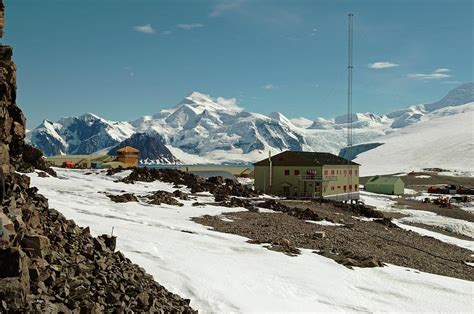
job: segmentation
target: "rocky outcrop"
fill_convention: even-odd
[[[57,211],[48,207],[48,200],[38,193],[36,188],[29,188],[29,177],[14,173],[6,176],[6,198],[3,203],[3,212],[12,223],[13,229],[4,228],[0,243],[0,300],[5,300],[0,305],[0,311],[55,313],[63,312],[67,313],[76,312],[94,313],[109,312],[154,312],[158,311],[171,312],[192,312],[188,301],[170,292],[153,280],[153,277],[128,259],[120,252],[115,251],[115,237],[104,235],[96,238],[90,235],[89,228],[81,228]]]
[[[222,202],[230,200],[230,196],[245,197],[247,198],[259,195],[254,191],[246,187],[239,183],[229,179],[224,179],[221,177],[213,177],[206,179],[194,174],[173,169],[139,168],[134,168],[132,172],[120,181],[127,183],[133,183],[136,181],[147,182],[160,181],[174,184],[176,186],[184,185],[188,187],[192,193],[209,192],[214,195],[216,202]]]
[[[81,228],[54,209],[49,208],[47,199],[38,193],[37,189],[30,186],[30,179],[14,171],[32,171],[36,168],[46,171],[53,175],[44,161],[41,151],[24,143],[25,131],[25,117],[16,104],[16,69],[12,59],[12,47],[0,45],[0,173],[6,173],[0,176],[0,225],[0,313],[54,313],[153,312],[185,313],[193,312],[188,301],[170,292],[160,285],[138,265],[134,264],[121,253],[115,251],[116,238],[105,235],[97,237],[90,236],[89,228]],[[0,0],[0,35],[3,30],[3,1]]]
[[[114,202],[119,203],[134,202],[138,202],[138,200],[136,196],[134,194],[130,193],[124,193],[126,194],[117,195],[107,194],[108,197]]]
[[[16,105],[16,67],[12,59],[12,47],[0,45],[0,164],[4,172],[7,173],[14,171],[14,166],[20,163],[22,158],[21,152],[24,144],[25,130],[25,126],[26,120],[21,110]]]
[[[184,204],[179,202],[175,198],[175,194],[161,190],[159,190],[148,196],[149,200],[150,198],[149,204],[160,205],[163,203],[165,204],[177,206],[184,206]]]

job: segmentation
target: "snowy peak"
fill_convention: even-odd
[[[372,113],[366,112],[368,113],[353,113],[351,117],[352,123],[370,122],[374,122],[378,123],[382,122],[383,118],[380,116]],[[337,116],[333,121],[337,124],[347,124],[348,119],[348,115],[344,113],[344,115]]]
[[[193,92],[188,96],[183,99],[175,108],[177,110],[184,106],[191,108],[196,114],[200,114],[205,111],[209,111],[213,112],[217,111],[226,112],[238,112],[243,110],[237,104],[237,100],[234,98],[228,99],[221,97],[214,99],[209,95],[197,92]]]
[[[429,104],[425,105],[426,110],[430,112],[438,109],[450,106],[457,106],[472,102],[474,102],[474,83],[470,82],[472,83],[467,83],[453,89],[444,97],[439,101]]]
[[[291,121],[285,116],[282,114],[278,112],[273,112],[268,116],[271,118],[276,121],[277,121],[286,125],[293,125]]]

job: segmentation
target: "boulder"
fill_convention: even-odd
[[[25,235],[22,240],[21,243],[22,247],[28,250],[30,253],[32,257],[36,257],[43,258],[50,253],[50,242],[48,238],[44,236],[40,235]]]
[[[180,206],[184,206],[185,205],[177,201],[174,197],[175,195],[172,193],[160,190],[159,190],[148,196],[149,200],[150,198],[149,204],[160,205],[162,203],[170,205]]]

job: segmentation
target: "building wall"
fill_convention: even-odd
[[[128,153],[122,154],[118,153],[117,156],[117,160],[127,165],[127,167],[137,167],[138,165],[138,161],[139,157],[138,153]]]
[[[402,180],[398,180],[391,184],[380,184],[376,182],[374,182],[366,183],[365,190],[369,192],[381,194],[398,195],[403,195],[404,193],[404,184]]]
[[[350,192],[355,192],[359,191],[359,165],[324,165],[322,171],[324,176],[328,176],[330,177],[335,176],[337,180],[333,180],[323,183],[323,196],[339,194]]]
[[[312,167],[308,166],[276,166],[272,167],[272,184],[270,187],[269,166],[255,166],[255,190],[269,194],[285,196],[285,186],[289,186],[287,190],[291,196],[304,196],[308,197],[319,196],[322,188],[322,197],[326,196],[340,194],[351,191],[358,192],[359,180],[358,172],[360,167],[356,165],[337,165],[331,166],[316,166]],[[333,175],[335,180],[319,183],[300,180],[300,176],[312,171],[318,176],[322,175],[328,179]],[[324,170],[328,171],[326,176]],[[288,175],[284,174],[287,170]],[[334,174],[331,173],[334,169]]]
[[[397,195],[403,195],[404,193],[405,184],[404,183],[402,180],[401,180],[397,181],[397,182],[395,186],[394,194]]]

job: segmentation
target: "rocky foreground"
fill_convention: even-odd
[[[3,222],[7,227],[3,238],[0,253],[0,297],[3,301],[0,306],[1,310],[56,313],[61,312],[88,312],[99,313],[107,311],[159,312],[194,312],[189,305],[190,300],[186,300],[168,291],[156,282],[145,270],[134,264],[120,252],[115,252],[115,238],[105,235],[96,238],[91,236],[88,228],[81,228],[57,211],[48,207],[48,200],[37,192],[37,188],[29,188],[29,178],[15,173],[6,176],[6,199],[3,203]]]
[[[24,143],[26,120],[21,110],[16,104],[16,67],[12,59],[12,47],[0,45],[0,180],[0,282],[0,312],[45,313],[91,313],[114,312],[195,312],[189,305],[190,301],[168,291],[158,283],[138,265],[134,264],[120,252],[115,252],[115,237],[104,235],[96,238],[91,236],[88,228],[81,228],[54,209],[49,208],[47,199],[38,193],[36,188],[30,186],[30,179],[26,176],[20,175],[15,171],[30,172],[38,168],[54,176],[55,172],[48,167],[40,151]],[[0,38],[3,33],[3,1],[0,0]]]

